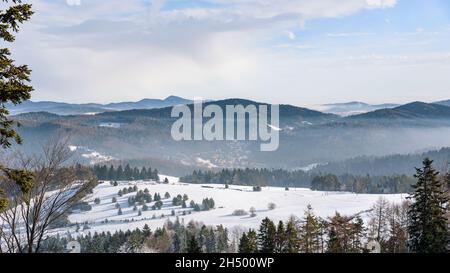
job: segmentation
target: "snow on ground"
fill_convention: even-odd
[[[164,225],[167,219],[175,220],[175,216],[171,216],[171,211],[175,210],[181,221],[187,224],[191,220],[200,221],[207,225],[216,225],[221,224],[230,228],[236,227],[257,228],[263,218],[268,217],[275,221],[286,220],[292,215],[302,217],[307,204],[311,204],[316,214],[322,217],[331,216],[337,211],[344,215],[352,215],[370,209],[381,195],[391,202],[400,202],[406,198],[406,194],[387,195],[367,194],[358,194],[338,192],[318,192],[302,188],[290,188],[288,192],[284,188],[266,187],[260,192],[253,192],[252,187],[230,185],[228,190],[222,185],[203,185],[179,183],[178,178],[161,175],[161,182],[166,176],[169,180],[170,184],[162,184],[151,181],[122,181],[115,187],[108,182],[104,182],[94,189],[94,193],[86,199],[92,207],[92,211],[72,213],[68,219],[73,223],[80,223],[89,222],[90,229],[79,232],[95,232],[123,230],[141,228],[146,224],[153,230]],[[120,198],[117,194],[120,189],[135,185],[141,190],[148,188],[151,194],[158,193],[163,197],[166,192],[170,192],[171,198],[163,200],[164,204],[163,209],[154,211],[150,209],[153,203],[148,204],[150,211],[142,211],[141,217],[133,208],[128,206],[127,199],[137,193],[129,193]],[[190,211],[191,209],[184,209],[172,206],[172,198],[179,194],[187,194],[189,198],[187,205],[192,200],[200,204],[204,198],[213,198],[216,204],[216,209],[210,211],[194,212],[185,216],[182,215],[183,210]],[[233,211],[240,209],[248,211],[252,206],[256,209],[257,217],[243,216],[232,216]],[[115,196],[122,208],[123,215],[118,216],[118,212],[111,200]],[[273,210],[268,210],[268,203],[275,203],[277,207]],[[95,198],[100,198],[101,202],[98,206],[93,202]],[[104,219],[108,219],[108,223],[104,223]],[[68,230],[60,230],[61,234]],[[70,232],[74,233],[74,227]],[[156,219],[152,219],[154,214]]]

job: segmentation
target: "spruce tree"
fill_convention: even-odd
[[[248,244],[248,253],[257,253],[258,251],[258,239],[256,231],[252,229],[251,228],[247,234]]]
[[[21,145],[22,140],[14,128],[18,124],[9,118],[9,110],[5,107],[9,104],[17,105],[29,99],[34,88],[29,85],[31,70],[25,65],[16,66],[13,59],[10,58],[11,54],[10,49],[6,48],[0,48],[0,148],[9,148],[12,144],[12,140]],[[1,0],[5,3],[11,2],[14,4],[8,7],[4,10],[0,10],[0,39],[7,43],[11,43],[15,41],[15,35],[19,30],[19,25],[30,19],[33,13],[31,4],[23,4],[18,0]],[[0,165],[0,171],[4,172],[6,176],[19,186],[22,194],[28,194],[32,186],[32,173],[22,170],[12,170]],[[8,198],[0,187],[0,213],[9,206]]]
[[[202,250],[195,236],[193,235],[192,235],[189,241],[189,242],[187,250],[188,253],[202,253]]]
[[[258,246],[257,235],[255,231],[251,229],[247,233],[243,233],[243,234],[240,240],[239,247],[239,253],[257,253],[258,251]]]
[[[277,253],[282,253],[285,248],[286,242],[286,232],[284,226],[283,221],[279,221],[279,223],[277,227],[276,235],[276,239],[275,244],[276,242],[275,251]]]
[[[286,226],[286,243],[282,252],[285,253],[298,253],[299,251],[299,244],[298,231],[296,225],[295,220],[292,216],[287,223]]]
[[[304,218],[302,220],[302,224],[299,233],[300,250],[305,253],[314,253],[319,252],[319,222],[318,218],[314,214],[311,205],[308,205],[305,214]]]
[[[448,244],[448,235],[447,208],[449,199],[444,190],[444,186],[442,182],[439,178],[439,173],[432,167],[433,161],[427,158],[423,162],[423,168],[416,168],[416,172],[417,184],[413,185],[414,192],[411,197],[412,203],[408,212],[409,221],[408,225],[409,239],[408,245],[411,252],[428,253],[435,253],[446,252],[446,248]]]
[[[258,240],[259,248],[261,253],[273,253],[275,252],[276,242],[276,228],[274,223],[270,219],[266,217],[267,218],[263,219],[259,229]]]
[[[329,232],[329,236],[327,247],[327,252],[330,253],[342,253],[343,251],[343,247],[342,249],[341,243],[339,239],[335,229],[332,227]]]
[[[241,237],[239,244],[239,253],[249,253],[248,250],[248,241],[247,234],[244,232]]]
[[[7,48],[1,48],[0,51],[0,136],[0,146],[7,148],[12,145],[11,140],[14,140],[17,144],[22,142],[20,137],[14,129],[15,122],[9,118],[9,112],[6,107],[8,103],[15,105],[19,104],[26,100],[30,99],[33,87],[29,85],[31,70],[25,65],[16,66],[11,58],[11,51]],[[4,3],[13,2],[12,6],[0,11],[0,38],[7,43],[11,43],[15,41],[15,35],[19,30],[20,24],[30,19],[33,13],[31,4],[21,4],[21,0],[3,0]]]

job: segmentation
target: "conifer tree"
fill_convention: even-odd
[[[188,253],[202,253],[202,250],[195,236],[193,235],[192,235],[189,241],[188,247],[187,250]]]
[[[239,253],[249,253],[248,250],[248,241],[247,234],[244,232],[241,237],[239,244]]]
[[[446,248],[448,244],[448,231],[447,212],[449,199],[444,190],[444,186],[442,182],[439,178],[439,174],[432,166],[433,161],[427,158],[423,162],[423,168],[416,168],[416,172],[417,184],[413,185],[414,192],[411,197],[412,203],[408,212],[409,220],[408,228],[409,236],[408,246],[412,252],[427,253],[435,253],[446,252]]]
[[[240,240],[239,245],[239,253],[256,253],[258,252],[258,248],[257,235],[255,231],[251,229],[246,233],[244,232]]]
[[[276,239],[275,244],[276,242],[275,251],[277,253],[282,253],[285,248],[286,242],[286,232],[285,230],[283,221],[279,221],[277,228],[276,235]]]
[[[26,100],[30,99],[33,87],[29,85],[31,70],[25,65],[16,66],[11,58],[11,53],[9,49],[5,47],[0,49],[0,146],[7,148],[12,145],[11,139],[20,144],[22,140],[13,127],[16,123],[8,117],[9,112],[6,107],[8,103],[15,105],[19,104]],[[14,4],[0,11],[0,39],[7,43],[11,43],[15,41],[15,35],[19,30],[20,24],[30,19],[33,13],[31,4],[22,4],[20,0],[3,0],[2,2],[6,3],[10,2]]]
[[[286,243],[284,248],[283,253],[298,253],[299,251],[299,246],[298,231],[296,225],[296,223],[294,217],[291,217],[288,221],[286,225]]]
[[[273,253],[275,252],[276,244],[276,228],[274,223],[270,219],[266,217],[266,218],[262,220],[259,231],[258,236],[258,240],[259,248],[261,253]]]
[[[319,252],[319,222],[318,218],[314,214],[311,205],[308,205],[305,214],[304,218],[302,220],[302,224],[300,230],[299,228],[299,233],[300,251],[306,253],[314,253]]]
[[[342,253],[343,251],[343,247],[342,249],[341,243],[337,235],[336,231],[334,227],[331,227],[331,228],[329,232],[329,236],[327,247],[327,252],[330,253]]]
[[[9,118],[9,112],[6,107],[9,103],[16,105],[30,99],[33,88],[30,84],[29,86],[31,70],[25,65],[16,66],[13,59],[10,58],[11,54],[10,49],[6,48],[0,48],[0,148],[9,148],[12,144],[12,140],[21,145],[22,139],[13,127],[18,124]],[[29,20],[33,14],[32,7],[30,4],[23,4],[18,0],[1,0],[5,3],[11,2],[14,4],[8,7],[4,10],[0,10],[0,39],[7,43],[11,43],[15,41],[15,35],[19,30],[19,26],[24,22]],[[23,194],[27,194],[32,187],[32,173],[22,170],[13,170],[0,165],[0,171],[4,172],[7,178],[10,179],[19,186]],[[0,213],[8,208],[9,202],[4,190],[0,188]]]

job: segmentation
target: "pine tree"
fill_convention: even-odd
[[[366,232],[366,230],[364,226],[364,222],[360,216],[357,216],[354,221],[352,226],[351,235],[351,244],[349,252],[356,253],[360,253],[364,251],[364,243]]]
[[[282,252],[285,253],[298,253],[299,251],[299,244],[298,233],[296,225],[295,220],[292,216],[288,221],[286,227],[286,243],[284,248]]]
[[[216,240],[213,228],[209,228],[209,230],[205,237],[206,252],[209,253],[215,253],[216,251]]]
[[[342,253],[343,251],[340,241],[334,228],[332,226],[329,232],[329,236],[327,247],[327,252],[330,253]]]
[[[318,253],[320,248],[319,243],[319,222],[318,218],[314,214],[311,205],[308,205],[305,214],[304,218],[302,220],[302,224],[299,230],[299,234],[300,250],[305,253]]]
[[[1,48],[0,52],[0,144],[1,148],[9,148],[12,144],[11,139],[20,145],[23,141],[14,128],[18,123],[9,118],[9,112],[5,105],[10,104],[16,105],[30,99],[33,87],[29,85],[31,71],[26,65],[16,66],[13,59],[10,58],[11,53],[8,48]],[[14,33],[19,32],[19,25],[30,19],[33,13],[31,4],[22,4],[18,1],[12,0],[13,5],[4,10],[0,10],[0,38],[4,41],[10,43],[15,41]],[[19,186],[22,194],[28,194],[32,187],[32,175],[29,171],[8,169],[0,165],[0,171],[4,172],[6,176]],[[0,188],[0,212],[6,210],[9,204],[8,199],[3,189]],[[3,0],[4,3],[8,3],[8,0]]]
[[[266,218],[262,220],[259,231],[258,236],[258,240],[259,248],[261,253],[273,253],[275,252],[276,242],[276,228],[274,223],[270,219],[266,217]]]
[[[257,253],[258,251],[258,239],[257,234],[255,230],[250,229],[248,233],[247,232],[248,244],[248,253]]]
[[[189,241],[189,242],[187,250],[188,253],[202,253],[202,250],[195,236],[193,235],[192,235]]]
[[[275,244],[276,242],[275,248],[275,252],[278,253],[282,253],[285,248],[286,242],[286,233],[283,222],[281,221],[279,221],[277,228],[276,235],[276,239]]]
[[[224,226],[220,225],[218,226],[217,227],[217,232],[216,230],[217,236],[216,235],[217,248],[217,252],[219,253],[223,253],[227,252],[229,246],[228,229],[223,227]]]
[[[409,236],[408,246],[412,252],[427,253],[433,253],[446,252],[446,248],[448,243],[448,224],[446,216],[449,199],[444,190],[444,185],[438,176],[439,174],[432,166],[433,161],[427,158],[423,162],[423,168],[416,168],[416,172],[417,184],[413,185],[414,192],[411,197],[412,203],[408,212],[409,220],[408,228]]]
[[[145,224],[142,230],[144,236],[147,238],[151,235],[151,231],[149,226],[147,225],[149,224]]]
[[[244,232],[240,240],[239,245],[239,253],[256,253],[258,252],[258,248],[257,235],[255,231],[251,229],[246,233]]]
[[[16,105],[30,99],[33,87],[29,85],[31,71],[26,65],[16,66],[13,59],[10,58],[11,53],[8,48],[1,48],[0,51],[0,136],[0,146],[7,148],[12,146],[11,139],[20,144],[22,140],[14,128],[16,123],[9,117],[9,112],[6,106],[9,103]],[[30,19],[33,13],[31,4],[22,4],[16,0],[13,1],[3,0],[4,3],[12,2],[14,4],[6,9],[0,11],[0,37],[4,42],[11,43],[15,41],[15,35],[19,30],[19,25]]]
[[[248,250],[248,239],[246,233],[244,232],[241,237],[239,244],[239,253],[249,253]]]

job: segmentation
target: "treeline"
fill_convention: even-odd
[[[122,165],[115,167],[112,165],[108,166],[104,165],[96,165],[92,168],[92,172],[96,175],[99,180],[117,180],[121,181],[128,180],[144,180],[149,179],[159,181],[158,169],[153,169],[150,167],[146,168],[145,166],[140,169],[136,167],[133,168],[132,169],[128,163],[124,168]]]
[[[347,175],[349,174],[338,176],[329,174],[327,175],[315,175],[311,182],[311,189],[321,191],[345,191],[357,193],[387,194],[394,193],[407,193],[411,192],[412,188],[411,186],[415,183],[414,177],[404,175],[382,176],[368,176],[370,175],[363,176]]]
[[[73,238],[70,234],[66,237],[49,237],[44,240],[40,252],[59,253],[67,252],[66,247],[68,242],[75,240],[81,244],[81,253],[184,253],[218,253],[235,252],[238,250],[233,246],[228,229],[220,225],[214,227],[210,226],[206,226],[198,222],[192,221],[185,225],[177,219],[173,222],[168,220],[164,226],[152,232],[147,224],[143,229],[136,229],[132,231],[118,231],[114,233],[107,232],[97,233],[90,233]]]
[[[299,171],[290,171],[278,169],[274,170],[266,169],[225,169],[219,172],[207,171],[195,171],[190,175],[180,178],[180,181],[188,183],[238,185],[244,185],[256,187],[268,186],[281,187],[303,187],[321,191],[346,191],[358,193],[370,193],[375,194],[384,193],[388,194],[393,193],[406,193],[411,191],[411,185],[415,183],[414,177],[405,175],[380,176],[358,175],[343,174],[338,176],[331,174],[320,174],[309,172]]]
[[[318,166],[314,171],[324,173],[330,173],[338,175],[342,175],[346,173],[363,176],[369,174],[372,176],[391,176],[395,174],[404,174],[409,176],[413,175],[415,171],[414,167],[419,166],[423,158],[434,158],[436,168],[445,171],[450,160],[450,148],[442,148],[442,149],[419,154],[397,155],[392,155],[376,157],[372,156],[363,156],[341,161],[329,163],[325,165]]]
[[[309,187],[311,179],[308,173],[301,171],[290,171],[279,169],[253,169],[247,168],[245,169],[224,169],[219,172],[207,171],[198,170],[187,176],[181,177],[180,181],[188,183],[211,184],[247,185],[254,186],[277,186],[290,187],[288,186],[297,187]]]

